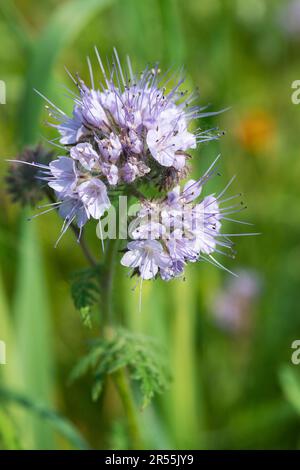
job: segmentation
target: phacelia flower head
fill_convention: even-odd
[[[140,276],[140,307],[143,280],[159,278],[166,281],[183,276],[187,264],[205,260],[229,272],[215,257],[216,253],[234,257],[232,236],[249,234],[224,234],[223,221],[245,223],[229,217],[244,208],[233,201],[236,196],[223,198],[233,179],[219,194],[202,195],[204,185],[216,171],[214,162],[200,180],[187,179],[191,153],[199,144],[220,137],[212,129],[207,131],[197,127],[198,119],[212,114],[193,104],[197,95],[180,90],[184,80],[161,75],[158,66],[148,67],[141,73],[134,73],[129,58],[124,69],[115,50],[113,62],[105,67],[96,48],[95,49],[101,76],[95,81],[91,64],[88,58],[90,74],[90,87],[77,76],[69,74],[77,89],[77,93],[70,92],[73,105],[71,117],[42,95],[49,105],[48,112],[52,119],[50,126],[56,128],[59,134],[59,155],[46,161],[36,156],[13,160],[14,171],[9,178],[10,186],[16,185],[16,193],[23,195],[22,185],[25,173],[30,173],[30,183],[34,189],[37,183],[52,202],[39,207],[44,210],[36,216],[56,209],[63,220],[58,242],[70,226],[82,244],[85,253],[92,264],[96,263],[81,238],[83,227],[91,219],[99,220],[115,201],[116,195],[135,196],[140,204],[138,212],[127,228],[131,239],[123,252],[121,264],[130,269],[130,274]],[[157,194],[152,200],[144,196],[145,187],[148,193]],[[104,248],[101,220],[98,226]],[[17,171],[16,163],[22,163],[24,168]],[[188,180],[184,186],[180,183],[184,178]]]
[[[105,69],[97,49],[96,52],[101,74],[101,78],[96,87],[91,66],[91,87],[87,86],[80,78],[73,78],[79,93],[74,99],[73,115],[70,117],[51,103],[50,115],[57,119],[57,123],[51,123],[60,133],[60,143],[68,147],[71,158],[75,158],[82,162],[78,155],[87,144],[89,146],[88,153],[84,158],[84,166],[90,170],[94,169],[107,186],[114,186],[144,178],[161,184],[170,173],[171,168],[175,174],[181,172],[186,166],[190,150],[196,148],[197,143],[217,138],[217,134],[192,127],[192,121],[211,113],[203,113],[201,108],[192,105],[196,95],[181,91],[181,86],[184,80],[180,78],[167,92],[167,87],[170,78],[160,76],[158,67],[145,69],[141,74],[134,73],[129,59],[127,68],[122,68],[116,50],[113,63],[109,67],[109,72]],[[91,159],[92,165],[88,164]]]
[[[199,200],[205,182],[210,178],[214,171],[211,167],[199,181],[189,180],[182,189],[178,186],[168,193],[164,199],[152,201],[143,201],[136,218],[130,224],[130,234],[134,241],[128,243],[126,252],[121,261],[122,265],[132,268],[132,273],[137,274],[144,279],[150,279],[159,276],[164,280],[169,280],[183,274],[186,263],[205,260],[225,269],[214,257],[215,253],[222,253],[226,250],[225,254],[234,257],[233,244],[228,234],[221,234],[222,220],[228,220],[228,215],[242,209],[240,203],[227,207],[223,205],[234,197],[222,198],[229,185],[218,195],[211,194]]]
[[[72,94],[73,108],[71,117],[47,99],[49,115],[57,121],[49,124],[57,129],[60,135],[61,154],[47,165],[36,160],[30,164],[41,171],[40,179],[54,191],[57,202],[53,205],[64,218],[63,233],[71,223],[76,223],[80,229],[90,218],[99,219],[111,205],[110,197],[117,189],[125,190],[126,194],[131,193],[129,189],[133,184],[136,190],[140,183],[159,188],[170,188],[187,174],[187,162],[190,150],[196,148],[197,143],[217,138],[218,134],[198,129],[191,122],[211,113],[202,113],[203,109],[192,105],[196,95],[180,91],[183,79],[177,81],[166,90],[171,78],[160,77],[158,67],[147,68],[140,74],[134,73],[129,58],[126,68],[122,68],[116,50],[113,63],[108,65],[106,70],[96,48],[96,53],[101,75],[96,83],[89,60],[91,87],[87,86],[79,77],[72,78],[77,88],[77,95]]]
[[[142,187],[156,188],[157,199],[148,200],[142,197],[140,211],[130,226],[130,241],[121,262],[144,280],[160,277],[165,281],[182,275],[187,263],[205,259],[218,266],[223,267],[214,257],[215,253],[226,251],[233,255],[233,245],[228,235],[221,233],[222,223],[232,211],[236,211],[236,205],[224,209],[223,204],[231,198],[223,199],[224,189],[219,195],[211,194],[200,199],[204,184],[215,171],[213,164],[199,181],[190,179],[182,189],[180,181],[187,176],[190,153],[199,143],[217,138],[218,134],[198,128],[195,121],[208,114],[193,103],[197,95],[181,91],[183,80],[160,75],[158,66],[146,68],[141,74],[134,73],[129,58],[126,68],[122,67],[115,50],[113,62],[105,68],[96,48],[96,56],[100,70],[100,78],[95,82],[91,64],[88,59],[91,83],[90,87],[78,77],[71,77],[77,88],[77,94],[72,93],[73,108],[71,117],[47,99],[50,116],[56,120],[49,124],[56,128],[60,135],[60,154],[49,162],[37,161],[18,161],[33,167],[38,173],[37,178],[51,193],[51,204],[45,206],[43,213],[56,209],[64,220],[59,239],[71,225],[80,236],[83,227],[91,219],[100,219],[113,203],[113,196],[117,194],[140,196]],[[167,195],[162,197],[160,190],[168,191]]]

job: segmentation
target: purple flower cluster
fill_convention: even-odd
[[[81,230],[89,218],[99,219],[111,204],[109,194],[119,187],[126,185],[146,183],[160,187],[168,186],[171,174],[174,181],[183,177],[190,149],[196,148],[197,143],[217,138],[211,131],[196,130],[192,132],[188,130],[191,121],[206,115],[198,106],[190,106],[196,96],[179,91],[184,79],[179,80],[167,93],[166,85],[170,78],[160,78],[158,67],[148,68],[138,75],[133,73],[130,61],[126,70],[122,69],[116,50],[114,63],[108,66],[109,73],[105,69],[97,49],[96,53],[103,79],[96,88],[90,61],[91,89],[79,78],[72,78],[78,89],[78,95],[72,96],[74,104],[72,117],[68,117],[65,113],[46,98],[51,107],[47,106],[49,113],[58,122],[49,124],[58,129],[60,136],[60,144],[68,155],[60,156],[47,167],[43,166],[44,178],[55,192],[58,202],[60,215],[65,219],[62,234],[74,221]]]
[[[197,95],[181,91],[182,79],[177,80],[173,77],[161,76],[158,67],[147,68],[140,74],[133,73],[129,58],[126,68],[122,68],[116,50],[113,62],[105,68],[96,48],[96,54],[102,77],[96,86],[91,64],[88,59],[91,83],[90,88],[77,76],[70,75],[78,90],[77,95],[72,92],[73,110],[71,118],[46,98],[49,115],[56,120],[49,124],[57,129],[60,135],[60,147],[65,153],[48,164],[22,162],[39,168],[39,178],[47,182],[47,188],[54,191],[57,201],[47,206],[45,212],[56,208],[64,220],[59,240],[71,224],[77,224],[80,236],[83,227],[89,219],[100,219],[111,204],[112,197],[117,191],[127,195],[141,195],[140,188],[147,186],[166,190],[171,189],[164,198],[143,201],[137,216],[130,226],[130,241],[121,262],[144,280],[159,276],[165,281],[182,275],[186,264],[201,259],[206,259],[215,265],[223,267],[213,256],[224,248],[232,255],[232,243],[228,236],[220,233],[222,220],[237,210],[235,205],[224,209],[221,204],[234,197],[221,199],[228,186],[218,196],[210,195],[197,202],[204,184],[214,172],[214,163],[199,181],[189,180],[181,191],[178,184],[187,174],[187,163],[190,157],[189,151],[196,148],[198,143],[218,138],[218,134],[198,128],[191,122],[213,113],[207,113],[193,103]]]
[[[211,175],[210,168],[199,181],[189,180],[181,191],[179,185],[168,193],[166,198],[160,201],[144,201],[137,215],[130,227],[130,234],[133,239],[127,246],[127,250],[121,261],[122,265],[129,267],[144,279],[151,279],[159,275],[163,280],[169,280],[183,274],[185,266],[188,262],[194,262],[201,259],[206,259],[220,266],[212,254],[220,251],[219,247],[227,248],[233,254],[232,243],[227,236],[220,233],[222,219],[236,209],[221,206],[229,199],[221,199],[225,191],[216,196],[212,194],[203,198],[200,202],[196,202],[200,195],[204,184]]]
[[[189,150],[196,148],[197,143],[217,138],[211,132],[198,129],[193,132],[188,130],[190,122],[205,115],[198,106],[190,106],[196,97],[179,90],[183,82],[182,78],[167,93],[166,85],[170,78],[160,78],[158,67],[147,69],[139,75],[133,73],[130,61],[128,61],[128,69],[123,71],[117,54],[115,51],[115,63],[110,67],[111,71],[107,74],[97,50],[96,52],[103,78],[99,85],[99,89],[95,88],[93,75],[91,71],[92,88],[88,87],[82,80],[73,78],[80,94],[74,98],[73,114],[71,118],[51,103],[50,114],[60,123],[51,125],[57,128],[61,136],[60,143],[68,147],[71,157],[79,162],[87,172],[94,173],[108,186],[115,186],[123,183],[127,184],[146,176],[161,178],[164,174],[163,170],[171,168],[178,172],[182,171],[186,165]]]

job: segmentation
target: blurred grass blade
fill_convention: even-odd
[[[21,118],[20,128],[21,132],[21,141],[25,144],[34,143],[37,136],[38,124],[41,110],[44,103],[41,97],[37,96],[33,89],[37,89],[44,94],[47,92],[52,73],[52,69],[60,53],[79,33],[93,16],[103,8],[113,2],[113,0],[73,0],[58,7],[50,18],[45,28],[40,35],[35,41],[31,53],[31,59],[28,67],[25,92],[20,114]]]
[[[0,372],[1,373],[0,378],[6,383],[11,383],[10,381],[14,379],[14,372],[12,368],[11,360],[13,353],[13,341],[12,330],[13,326],[11,321],[11,317],[9,313],[9,308],[7,303],[3,284],[2,277],[0,274],[0,340],[5,342],[6,348],[6,355],[7,363],[5,367],[1,367]]]
[[[0,340],[5,342],[6,358],[6,366],[0,365],[0,382],[1,386],[10,387],[18,386],[20,378],[20,370],[17,358],[16,343],[13,335],[14,327],[10,310],[7,303],[1,274],[0,277]],[[19,436],[17,436],[17,431],[21,423],[19,413],[8,414],[2,406],[1,399],[0,397],[0,440],[5,449],[19,449],[20,447]]]
[[[22,16],[12,0],[8,0],[1,3],[0,10],[9,29],[13,34],[18,43],[19,46],[27,55],[29,51],[31,46],[31,38],[29,32],[29,27]]]
[[[163,47],[155,48],[152,46],[155,44],[162,44],[163,40],[163,35],[160,14],[160,1],[156,0],[149,1],[131,0],[119,0],[118,3],[119,16],[122,22],[126,27],[122,33],[124,39],[122,42],[124,49],[133,59],[137,59],[143,63],[145,60],[156,62],[162,60]],[[147,26],[151,24],[150,28]]]
[[[185,54],[185,49],[184,40],[182,32],[181,21],[179,9],[179,5],[178,0],[165,0],[160,3],[162,19],[164,35],[164,42],[165,62],[173,66],[182,67],[183,65]]]
[[[32,399],[42,400],[47,406],[51,401],[51,397],[53,390],[53,353],[51,341],[52,333],[43,261],[35,231],[35,224],[27,221],[24,213],[24,220],[21,227],[21,234],[19,244],[20,253],[19,266],[14,305],[17,337],[18,353],[21,371],[21,389]],[[26,430],[26,437],[30,435],[30,428],[32,432],[32,440],[31,445],[37,448],[52,448],[53,444],[51,433],[39,422],[32,420]]]
[[[279,372],[279,380],[283,391],[285,396],[288,401],[293,407],[300,415],[300,377],[298,371],[294,370],[291,366],[282,366]]]
[[[66,419],[46,406],[40,403],[40,401],[33,401],[22,395],[13,391],[2,388],[0,388],[0,400],[7,403],[16,404],[35,414],[44,421],[48,421],[53,427],[57,431],[62,435],[77,449],[83,450],[89,448],[88,444],[73,425]]]
[[[0,450],[19,450],[21,449],[17,434],[17,428],[14,421],[11,416],[3,406],[2,406],[0,410]],[[0,399],[1,401],[1,396]]]
[[[171,396],[169,399],[169,414],[176,443],[178,447],[185,446],[191,448],[196,445],[195,436],[199,436],[199,431],[202,427],[202,423],[200,419],[201,397],[196,395],[197,383],[195,347],[195,327],[196,315],[193,293],[191,288],[187,283],[178,281],[172,285],[174,302],[173,319],[171,342],[172,372],[174,381],[172,385]]]
[[[265,436],[275,441],[281,433],[282,427],[285,428],[288,422],[291,422],[293,417],[293,411],[290,405],[282,400],[274,400],[264,401],[260,404],[256,403],[250,407],[245,406],[236,410],[229,419],[225,428],[217,429],[215,435],[207,433],[210,441],[210,448],[242,449],[261,449],[261,436]]]

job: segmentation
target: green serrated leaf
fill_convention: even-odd
[[[99,398],[102,392],[103,388],[103,379],[95,381],[95,382],[92,388],[92,399],[93,401],[97,401]]]
[[[166,364],[163,358],[166,356],[162,353],[161,349],[153,339],[145,336],[131,333],[123,329],[118,329],[115,333],[113,337],[100,339],[92,347],[91,351],[83,358],[79,362],[74,369],[71,376],[73,380],[78,378],[92,370],[94,378],[94,385],[92,391],[92,396],[94,400],[99,398],[102,390],[105,378],[123,368],[127,367],[130,375],[131,379],[139,383],[142,396],[142,407],[147,406],[155,395],[164,391],[167,387],[170,380],[170,375]]]
[[[87,306],[80,309],[80,313],[81,317],[83,323],[86,327],[91,329],[92,327],[91,310],[91,308]]]
[[[300,376],[297,370],[292,366],[288,366],[284,365],[279,370],[279,380],[284,394],[287,400],[294,408],[300,415]]]
[[[78,379],[87,373],[95,367],[99,357],[99,352],[98,348],[92,348],[90,352],[85,356],[79,360],[79,361],[73,369],[70,375],[69,380],[70,383]]]
[[[99,278],[101,271],[100,267],[95,267],[84,269],[76,272],[72,275],[71,284],[71,293],[75,308],[79,311],[84,325],[88,327],[92,327],[92,320],[91,315],[92,311],[92,307],[99,302]]]

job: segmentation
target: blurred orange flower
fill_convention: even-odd
[[[241,120],[236,129],[236,135],[242,147],[251,152],[256,153],[266,150],[273,146],[275,135],[275,127],[276,127],[274,119],[270,113],[260,109],[258,110],[253,110]]]

